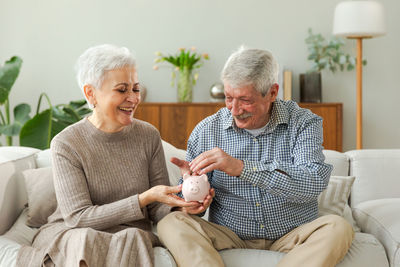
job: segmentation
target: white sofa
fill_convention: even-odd
[[[350,194],[351,205],[337,206],[329,203],[328,199],[344,197],[339,195],[343,193],[334,185],[335,179],[332,178],[332,186],[324,196],[325,208],[334,210],[339,207],[340,212],[353,226],[356,231],[355,238],[349,251],[345,257],[337,266],[342,267],[363,267],[367,266],[380,267],[393,266],[400,267],[400,150],[363,150],[341,153],[334,151],[325,150],[326,162],[334,165],[333,176],[345,179],[349,175],[355,176],[355,180],[351,179],[346,181],[354,182]],[[37,229],[26,225],[27,211],[25,207],[28,202],[27,191],[23,174],[24,170],[51,166],[49,150],[41,151],[36,149],[23,147],[0,147],[0,267],[14,266],[17,252],[22,244],[30,244]],[[238,266],[275,266],[283,254],[269,251],[257,250],[232,249],[220,252],[226,265],[234,267]],[[174,156],[185,158],[185,151],[178,149],[163,141],[163,146],[167,161],[167,165],[171,183],[176,183],[179,176],[179,169],[172,165],[168,159]],[[155,251],[155,266],[176,266],[173,258],[165,248],[157,247]],[[344,201],[347,202],[347,196]]]

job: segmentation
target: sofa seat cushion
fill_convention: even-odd
[[[384,199],[372,200],[361,203],[354,208],[353,209],[353,214],[357,221],[362,231],[370,233],[377,237],[378,240],[385,246],[388,258],[391,266],[400,266],[400,198],[391,198],[389,199]]]
[[[385,251],[382,245],[375,237],[370,234],[362,233],[355,233],[355,236],[349,251],[341,262],[336,267],[361,267],[370,266],[389,267],[385,252]],[[220,252],[226,266],[229,267],[237,267],[256,266],[271,267],[276,266],[279,261],[285,254],[277,252],[251,249],[227,249]]]

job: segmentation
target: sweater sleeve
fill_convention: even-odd
[[[140,208],[137,194],[114,202],[102,205],[93,205],[88,187],[84,170],[79,155],[69,146],[61,140],[57,140],[53,139],[51,145],[52,163],[54,171],[54,184],[58,205],[66,225],[71,228],[80,227],[90,227],[97,230],[107,229],[113,226],[133,221],[139,220],[144,218],[144,214]]]
[[[150,188],[157,185],[170,185],[168,175],[162,143],[158,132],[154,137],[152,147],[154,148],[151,154],[151,158],[149,164],[149,180]],[[160,220],[171,211],[171,207],[162,203],[156,202],[148,205],[149,216],[152,221],[156,223]]]

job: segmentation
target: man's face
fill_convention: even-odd
[[[257,129],[266,125],[270,118],[272,104],[275,100],[278,92],[279,86],[276,84],[273,85],[265,96],[255,90],[252,84],[236,88],[232,88],[227,82],[224,82],[225,100],[226,107],[229,109],[234,119],[235,123],[238,128],[249,129]]]

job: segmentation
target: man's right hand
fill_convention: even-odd
[[[207,209],[211,204],[212,200],[215,195],[215,190],[212,188],[211,188],[208,195],[206,197],[203,202],[204,203],[197,202],[198,204],[199,205],[191,206],[177,208],[174,210],[178,210],[189,214],[198,214],[203,212],[207,210]]]

